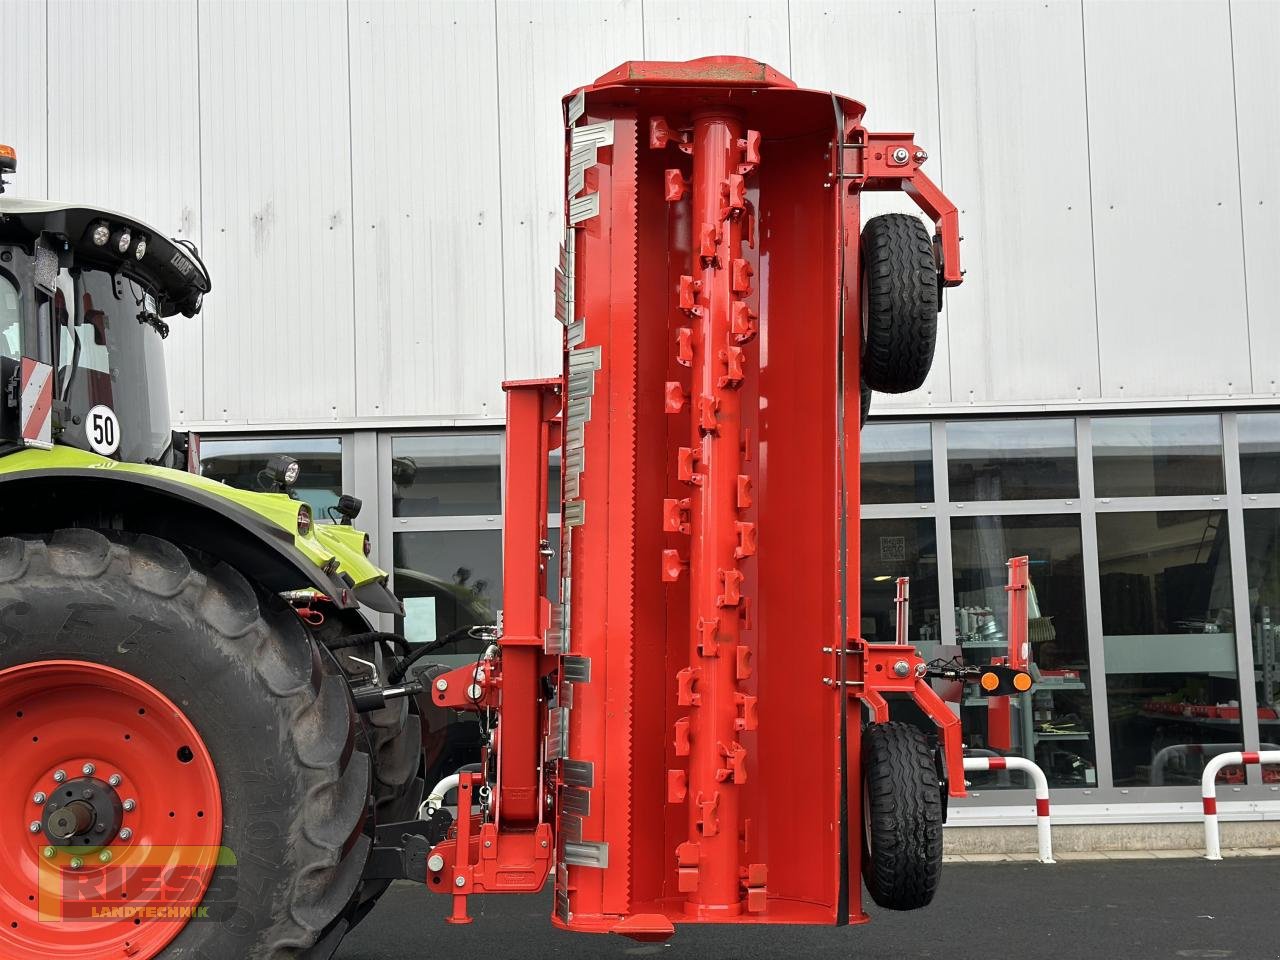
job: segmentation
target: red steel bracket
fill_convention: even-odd
[[[852,668],[855,660],[860,661],[862,680],[844,681],[849,687],[848,696],[866,703],[875,723],[887,722],[890,717],[884,693],[908,694],[938,728],[942,744],[950,797],[966,797],[963,764],[963,748],[960,720],[932,688],[925,676],[926,664],[913,647],[894,644],[871,644],[860,641],[852,641],[846,651]]]
[[[929,155],[915,143],[913,133],[873,133],[856,124],[845,143],[845,168],[842,179],[850,182],[856,190],[879,191],[901,191],[907,194],[937,227],[944,286],[958,286],[962,281],[964,272],[961,268],[959,223],[957,208],[920,168]]]

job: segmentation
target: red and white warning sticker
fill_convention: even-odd
[[[52,446],[51,416],[53,379],[51,366],[25,357],[21,361],[20,383],[21,387],[21,435],[25,446],[47,447]]]

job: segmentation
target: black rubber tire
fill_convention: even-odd
[[[328,960],[348,926],[342,915],[354,897],[371,845],[367,830],[371,760],[364,748],[347,685],[332,659],[312,642],[293,610],[277,598],[260,592],[232,567],[191,557],[169,541],[69,528],[39,539],[0,538],[0,668],[43,659],[73,659],[105,664],[140,677],[178,704],[199,732],[219,774],[224,817],[222,843],[240,857],[235,868],[218,867],[211,889],[233,892],[232,903],[208,903],[214,922],[189,922],[160,956],[213,960]]]
[[[924,732],[909,723],[892,722],[868,725],[863,731],[862,746],[864,825],[862,870],[864,882],[874,902],[885,909],[912,910],[928,905],[934,897],[940,879],[943,844],[943,805],[933,751]]]
[[[421,719],[414,697],[393,699],[380,709],[359,714],[361,726],[373,758],[372,805],[374,824],[384,824],[415,820],[425,791],[421,772],[423,750]],[[377,666],[380,682],[387,683],[388,675],[399,662],[384,642],[334,648],[333,654],[349,681],[367,681],[368,668],[350,657],[358,657]],[[344,917],[350,930],[364,919],[392,882],[385,880],[362,880]],[[340,645],[347,635],[369,632],[367,623],[348,623],[335,616],[311,630],[316,639],[325,646]]]
[[[413,819],[422,800],[424,788],[421,776],[422,736],[421,719],[413,697],[392,699],[384,707],[358,715],[368,736],[374,759],[372,793],[377,822],[387,823]],[[334,649],[334,654],[349,680],[367,679],[368,669],[352,657],[377,664],[380,681],[384,684],[399,661],[387,644],[375,642]],[[345,636],[368,632],[367,624],[346,622],[334,615],[322,625],[310,628],[316,639],[325,646],[341,645]]]
[[[861,403],[860,406],[860,427],[865,426],[871,405],[872,397],[872,391],[864,379],[860,384]]]
[[[874,391],[895,394],[915,390],[923,384],[931,368],[935,350],[939,307],[938,272],[931,237],[920,218],[904,214],[886,214],[870,219],[861,235],[861,307],[863,331],[861,370],[862,380]]]

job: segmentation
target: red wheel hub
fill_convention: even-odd
[[[174,939],[199,908],[221,854],[222,814],[220,789],[213,761],[194,726],[168,698],[140,678],[107,666],[81,661],[44,661],[0,670],[0,744],[4,745],[6,775],[0,785],[0,919],[0,959],[9,960],[46,957],[70,960],[151,960]]]

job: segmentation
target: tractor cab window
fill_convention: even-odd
[[[159,461],[171,440],[167,402],[161,330],[164,326],[155,318],[152,297],[131,280],[96,270],[88,270],[60,277],[52,307],[57,338],[57,388],[59,398],[68,405],[61,442],[129,462]]]
[[[0,274],[0,356],[16,359],[22,356],[21,319],[21,307],[18,288],[7,276]]]

